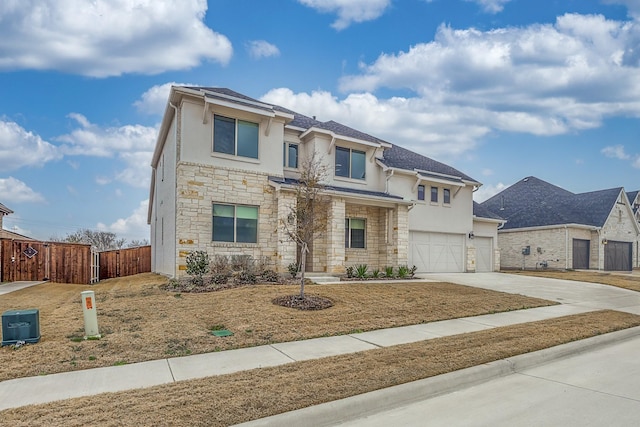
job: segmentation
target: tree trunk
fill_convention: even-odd
[[[306,267],[306,255],[308,252],[308,247],[306,242],[302,242],[301,255],[301,275],[300,298],[303,299],[304,299],[305,273]]]

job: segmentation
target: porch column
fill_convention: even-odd
[[[286,193],[282,191],[278,191],[277,196],[277,229],[276,270],[281,273],[288,273],[288,266],[292,263],[296,263],[296,244],[287,234],[281,221],[287,221],[287,217],[291,212],[291,208],[295,206],[296,202],[294,193]]]
[[[344,199],[338,198],[332,198],[329,204],[326,221],[327,221],[326,235],[327,241],[326,262],[327,268],[327,272],[333,274],[342,274],[345,270],[344,262],[345,258],[345,216],[346,212]]]
[[[389,243],[387,257],[388,265],[395,267],[408,264],[409,239],[408,220],[408,209],[406,205],[398,205],[391,216],[391,240]]]

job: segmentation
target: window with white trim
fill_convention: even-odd
[[[364,180],[366,173],[366,156],[365,152],[341,147],[336,147],[335,152],[335,176]]]
[[[254,206],[223,204],[213,203],[213,224],[212,241],[217,242],[257,243],[258,207]]]
[[[418,192],[417,196],[418,200],[423,201],[425,200],[425,186],[423,185],[418,185]]]
[[[214,115],[214,119],[213,124],[214,128],[213,133],[214,134],[213,147],[213,152],[258,159],[258,146],[259,124],[218,115]]]
[[[365,248],[366,236],[365,229],[366,231],[366,220],[361,218],[345,218],[345,248],[356,248],[363,249]]]
[[[438,187],[433,187],[432,185],[431,190],[431,202],[436,203],[438,202]]]
[[[287,142],[284,142],[283,149],[283,167],[293,168],[298,169],[298,156],[299,144]]]
[[[445,189],[447,188],[443,189],[443,203],[446,204],[450,204],[450,189]]]

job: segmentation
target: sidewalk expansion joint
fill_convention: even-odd
[[[271,344],[268,346],[277,351],[294,362],[299,361],[295,359],[288,354],[281,350],[275,347]]]
[[[366,340],[365,340],[354,335],[347,335],[349,336],[360,341],[374,346],[378,348],[384,348],[385,346],[377,344],[373,342]]]
[[[177,382],[175,378],[174,374],[171,367],[171,363],[170,363],[169,359],[165,359],[165,360],[167,363],[168,368],[172,378],[172,380],[174,383]]]

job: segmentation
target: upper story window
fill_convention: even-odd
[[[214,115],[214,132],[213,151],[219,153],[258,159],[258,144],[259,124],[218,115]]]
[[[365,152],[341,147],[336,147],[335,156],[335,175],[337,176],[356,179],[365,179],[366,163],[366,159]]]
[[[450,189],[443,189],[443,203],[446,204],[450,204]]]
[[[285,142],[283,146],[283,166],[290,168],[298,168],[298,156],[299,144]]]
[[[438,187],[431,187],[431,202],[436,203],[438,202]]]
[[[417,194],[418,200],[424,201],[425,199],[425,186],[423,185],[418,185],[418,196]]]
[[[258,207],[256,206],[233,205],[227,204],[213,204],[213,226],[212,241],[222,242],[257,243]]]

